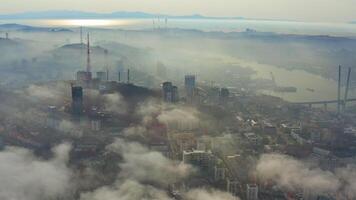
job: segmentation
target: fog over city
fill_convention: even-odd
[[[339,2],[305,1],[224,1],[158,1],[154,3],[145,0],[125,1],[60,1],[34,0],[27,3],[5,0],[0,10],[0,200],[264,200],[356,200],[356,46],[355,3],[351,1]],[[320,6],[320,12],[311,9]]]

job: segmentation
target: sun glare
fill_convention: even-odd
[[[66,20],[49,20],[45,22],[56,26],[80,26],[89,27],[108,26],[122,26],[129,25],[132,23],[127,20],[119,20],[101,19],[70,19]]]

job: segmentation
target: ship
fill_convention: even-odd
[[[311,88],[306,88],[307,91],[311,92],[315,92],[315,90]]]
[[[287,93],[293,93],[297,92],[297,88],[295,87],[289,87],[291,86],[287,87],[281,87],[279,86],[274,88],[274,92]]]

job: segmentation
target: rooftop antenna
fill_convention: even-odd
[[[83,44],[83,28],[84,27],[80,26],[80,44]]]
[[[340,114],[341,98],[341,68],[342,70],[341,65],[339,65],[338,78],[338,100],[337,104],[338,114]]]
[[[127,74],[127,82],[129,85],[130,81],[130,69],[128,69]]]
[[[345,111],[348,97],[349,90],[350,84],[351,68],[348,68],[347,82],[346,83],[345,94],[344,98],[343,111]]]
[[[106,78],[108,82],[109,80],[109,75],[108,62],[107,63],[108,57],[107,59],[108,55],[108,51],[106,48],[104,51],[105,55],[105,59],[106,71]]]
[[[83,34],[82,30],[83,30],[82,26],[80,26],[80,63],[82,66],[83,62]]]
[[[88,74],[89,73],[91,72],[90,57],[90,43],[89,32],[87,35],[87,70],[86,68]]]
[[[106,80],[109,81],[109,70],[110,69],[106,68]]]

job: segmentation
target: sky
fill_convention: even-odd
[[[343,22],[356,21],[356,0],[1,0],[0,13],[4,14],[28,11],[63,10],[73,10],[102,12],[125,11],[140,11],[160,14],[181,15],[200,14],[208,16],[240,16],[249,18],[293,20],[311,22]]]

